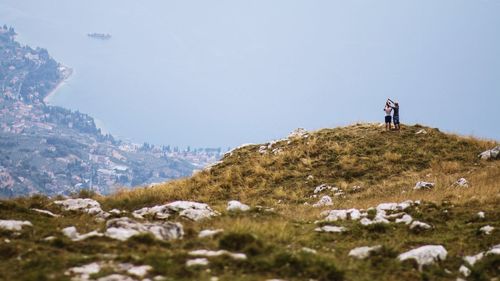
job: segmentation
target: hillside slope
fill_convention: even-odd
[[[0,251],[3,261],[0,265],[0,280],[144,280],[148,278],[158,280],[396,280],[491,280],[500,275],[499,235],[500,221],[500,160],[479,160],[478,154],[494,147],[496,143],[442,133],[436,129],[420,126],[404,126],[401,132],[383,132],[383,128],[373,124],[358,124],[346,127],[309,132],[298,132],[284,140],[261,145],[247,145],[228,153],[221,162],[189,178],[174,181],[150,188],[141,188],[104,197],[83,193],[78,196],[97,200],[79,201],[79,210],[66,210],[53,199],[42,197],[23,198],[0,202],[0,220],[14,220],[30,222],[19,230],[0,230]],[[401,261],[411,250],[424,251],[428,258],[419,265],[413,260]],[[435,183],[433,188],[419,190],[413,189],[418,181]],[[128,239],[116,240],[117,236],[128,233],[139,234]],[[34,208],[56,213],[57,217],[34,210]],[[175,200],[186,200],[209,204],[200,204]],[[246,207],[230,200],[240,200]]]

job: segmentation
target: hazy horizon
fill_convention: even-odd
[[[500,101],[500,37],[497,30],[500,25],[500,2],[490,1],[348,1],[185,1],[156,1],[110,0],[67,1],[61,0],[34,1],[0,0],[0,24],[14,26],[22,43],[47,49],[57,61],[74,69],[75,73],[51,100],[53,104],[84,112],[96,118],[112,134],[135,141],[179,146],[214,147],[238,146],[243,143],[256,143],[283,137],[296,127],[315,129],[359,122],[383,122],[382,108],[387,96],[398,100],[401,105],[401,121],[438,127],[444,131],[500,140],[498,105]],[[86,34],[93,32],[109,33],[114,37],[107,42],[87,38]]]

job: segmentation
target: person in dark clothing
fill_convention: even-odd
[[[393,122],[396,130],[400,130],[399,112],[399,103],[397,102],[395,102],[390,99],[388,99],[389,106],[393,109]]]

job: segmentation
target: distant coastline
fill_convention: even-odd
[[[66,66],[61,65],[59,69],[62,77],[60,80],[50,92],[44,97],[43,101],[46,105],[50,105],[50,101],[61,87],[66,84],[66,83],[73,74],[73,69]]]

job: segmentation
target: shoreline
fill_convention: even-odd
[[[62,86],[64,86],[69,79],[73,74],[74,73],[73,69],[63,65],[60,65],[60,71],[62,75],[62,77],[60,80],[50,92],[43,98],[43,102],[47,105],[50,105],[50,100]]]

